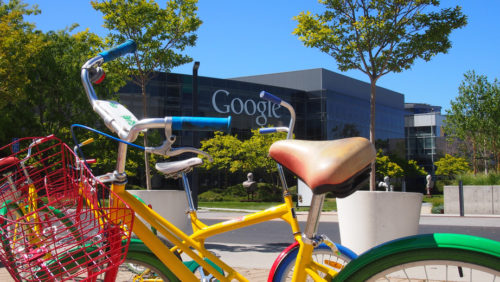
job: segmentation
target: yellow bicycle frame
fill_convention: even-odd
[[[335,275],[335,271],[312,260],[313,245],[304,243],[293,205],[292,198],[289,194],[284,196],[284,203],[268,209],[234,219],[207,226],[197,218],[195,211],[191,212],[191,222],[194,232],[189,236],[125,190],[125,184],[113,184],[111,189],[115,193],[135,211],[138,216],[142,218],[176,246],[171,249],[163,244],[153,232],[141,220],[134,220],[133,231],[156,256],[182,281],[200,281],[177,257],[174,252],[181,251],[190,257],[220,281],[231,281],[235,279],[239,281],[248,281],[248,280],[204,247],[205,239],[215,235],[245,227],[255,224],[279,218],[285,221],[291,226],[294,237],[300,244],[300,249],[295,268],[305,271],[295,271],[293,281],[304,281],[307,274],[317,281],[325,281],[317,272],[325,273],[328,279]],[[206,258],[224,270],[226,276],[220,273],[203,258]],[[111,199],[111,205],[116,202]]]

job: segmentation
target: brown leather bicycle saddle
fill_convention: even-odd
[[[269,154],[272,158],[292,172],[311,188],[314,194],[320,194],[328,192],[333,192],[334,196],[340,198],[348,196],[356,190],[368,177],[370,165],[376,156],[376,152],[373,146],[367,139],[359,137],[341,139],[328,141],[310,141],[289,139],[276,142],[269,148]]]

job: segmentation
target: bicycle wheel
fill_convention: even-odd
[[[313,260],[321,264],[326,265],[338,272],[349,262],[357,257],[354,253],[341,245],[335,244],[340,253],[341,254],[336,254],[325,244],[321,244],[313,250]],[[278,282],[291,281],[297,256],[299,249],[299,245],[296,241],[285,251],[286,253],[277,264],[275,263],[269,274],[268,281]]]
[[[428,234],[408,237],[390,242],[373,249],[364,254],[350,264],[335,277],[334,281],[500,281],[500,242],[472,236],[457,234]]]
[[[129,251],[125,260],[119,267],[117,276],[115,282],[141,281],[153,281],[157,282],[162,281],[179,281],[173,273],[152,253]],[[105,274],[103,273],[98,277],[97,281],[104,281]]]

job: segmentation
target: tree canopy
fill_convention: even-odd
[[[459,138],[472,146],[472,162],[474,173],[478,171],[479,162],[477,161],[479,154],[485,162],[485,171],[488,167],[488,161],[496,158],[497,170],[500,171],[500,83],[496,78],[492,83],[485,75],[478,75],[473,71],[469,71],[464,74],[464,79],[459,87],[459,94],[455,100],[451,101],[451,107],[447,112],[447,116],[445,122],[445,131],[449,138]]]
[[[400,72],[410,68],[417,59],[428,61],[437,54],[446,52],[452,46],[448,37],[454,29],[460,28],[466,25],[466,16],[462,14],[460,6],[438,10],[439,0],[378,0],[368,1],[346,0],[318,0],[326,9],[323,13],[314,15],[309,12],[303,12],[294,18],[298,23],[297,28],[292,32],[308,47],[317,48],[336,59],[340,71],[357,69],[369,76],[371,93],[370,98],[370,141],[375,144],[375,117],[376,83],[381,76],[391,72]],[[370,179],[370,189],[375,191],[375,175],[373,172]],[[375,163],[372,163],[372,172],[375,171]]]
[[[379,179],[383,179],[385,176],[389,176],[391,178],[396,178],[403,177],[404,175],[404,170],[396,163],[390,160],[389,156],[383,155],[383,152],[380,150],[377,151],[377,156],[376,160],[377,168],[376,174]]]
[[[460,157],[456,157],[446,154],[444,157],[435,162],[436,167],[437,165],[436,175],[451,177],[469,171],[469,165],[465,159]]]
[[[262,178],[274,183],[277,170],[275,161],[268,157],[268,149],[275,141],[287,138],[284,132],[269,134],[261,134],[256,130],[252,130],[253,135],[249,140],[240,141],[236,136],[219,132],[215,132],[213,138],[201,141],[201,149],[212,156],[214,162],[204,162],[203,168],[208,169],[222,170],[227,178],[230,173],[241,172],[252,172]],[[226,186],[228,181],[226,177]]]
[[[31,57],[37,53],[41,47],[41,39],[34,30],[34,25],[23,20],[23,16],[37,14],[41,11],[36,6],[30,7],[18,0],[11,0],[6,3],[0,0],[0,95],[3,99],[0,99],[0,110],[12,103],[14,103],[25,97],[23,89],[26,84],[30,82],[29,77],[28,68],[33,67]]]
[[[92,110],[88,101],[81,83],[80,74],[81,67],[86,60],[96,55],[98,51],[102,50],[103,44],[101,37],[87,31],[71,34],[73,27],[66,30],[43,32],[36,30],[36,26],[24,21],[23,16],[38,13],[36,7],[29,7],[18,0],[12,0],[7,3],[0,2],[0,86],[2,119],[0,119],[0,140],[2,144],[9,143],[13,137],[36,136],[54,134],[70,143],[69,128],[72,123],[96,124],[98,117]],[[124,77],[113,71],[103,83],[95,88],[100,97],[109,97],[125,84]],[[107,69],[114,68],[115,64],[108,64]]]
[[[156,71],[168,72],[174,67],[191,62],[192,58],[181,53],[187,47],[195,45],[197,36],[194,32],[198,29],[202,22],[197,15],[197,0],[170,0],[166,2],[166,7],[162,8],[153,0],[97,0],[91,2],[93,8],[103,13],[104,25],[110,32],[107,38],[108,42],[111,46],[118,45],[131,38],[137,43],[137,50],[133,56],[128,57],[123,60],[129,68],[136,84],[143,87],[154,77]]]
[[[277,163],[267,155],[270,147],[275,141],[286,139],[286,132],[281,132],[270,134],[260,134],[258,129],[252,130],[252,136],[250,139],[243,141],[239,151],[241,159],[235,160],[232,165],[232,170],[234,171],[239,170],[245,172],[252,172],[255,174],[259,174],[269,181],[271,183],[275,183],[275,178],[277,170]]]
[[[128,67],[134,81],[141,89],[143,102],[142,113],[143,118],[148,117],[148,101],[146,87],[150,80],[155,76],[157,71],[168,72],[172,68],[192,61],[192,58],[181,53],[186,47],[194,46],[197,38],[195,32],[201,24],[201,20],[197,16],[197,0],[167,0],[165,8],[161,8],[159,4],[152,0],[96,0],[91,2],[93,8],[103,13],[104,17],[104,25],[110,32],[107,39],[112,46],[120,44],[131,38],[137,45],[137,49],[133,56],[127,57],[121,60]],[[149,161],[149,155],[145,153],[146,186],[151,189]],[[148,147],[148,135],[147,130],[144,134],[144,146]]]

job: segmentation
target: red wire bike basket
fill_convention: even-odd
[[[1,148],[0,153],[9,157],[0,158],[0,259],[16,281],[58,281],[74,279],[79,280],[92,280],[104,272],[113,273],[124,260],[128,249],[134,216],[133,211],[104,185],[96,180],[90,171],[68,146],[55,137],[50,136],[43,138],[23,138]],[[108,207],[109,197],[113,194],[112,207]]]

